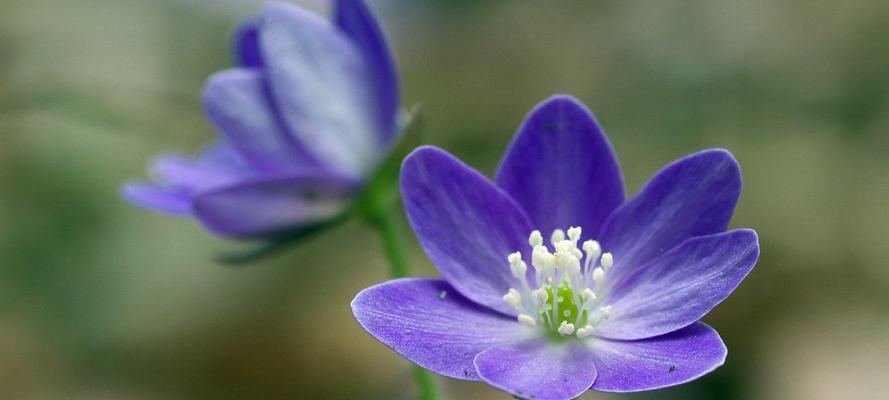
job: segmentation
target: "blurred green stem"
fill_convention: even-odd
[[[390,269],[390,276],[393,278],[402,278],[410,275],[408,263],[393,222],[392,217],[385,215],[375,217],[373,222],[383,242],[384,251],[388,261]]]
[[[377,230],[383,242],[384,251],[388,260],[390,268],[390,275],[394,278],[402,278],[410,275],[409,268],[405,253],[398,236],[392,216],[384,212],[379,212],[371,218],[370,222]],[[414,375],[419,391],[420,399],[425,400],[435,400],[439,399],[436,378],[428,371],[418,366],[414,366]]]

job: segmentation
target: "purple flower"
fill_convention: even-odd
[[[352,303],[353,313],[363,329],[414,363],[448,377],[482,381],[524,399],[570,399],[590,390],[621,392],[649,390],[688,382],[722,365],[728,352],[716,331],[698,320],[727,297],[752,269],[759,255],[757,234],[751,230],[726,231],[741,189],[740,170],[733,156],[725,150],[706,150],[675,161],[656,174],[638,194],[626,201],[618,161],[594,116],[576,99],[557,95],[538,106],[526,119],[503,158],[493,182],[449,154],[432,146],[417,149],[403,163],[400,186],[407,216],[423,248],[445,279],[397,279],[362,290]]]
[[[255,237],[296,230],[330,220],[344,212],[356,198],[363,186],[392,149],[397,137],[396,116],[399,110],[398,84],[393,61],[384,38],[373,16],[360,0],[336,0],[332,22],[294,6],[272,2],[265,7],[258,19],[242,26],[235,39],[239,67],[218,72],[208,79],[202,96],[208,117],[221,134],[221,138],[194,158],[172,155],[159,156],[151,165],[158,182],[131,183],[124,187],[124,198],[146,209],[169,214],[195,217],[214,233],[234,237]]]

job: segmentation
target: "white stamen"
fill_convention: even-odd
[[[507,294],[503,295],[503,300],[510,306],[519,312],[523,311],[521,302],[522,302],[520,293],[514,288],[510,288]]]
[[[592,240],[588,240],[583,243],[583,248],[586,253],[586,258],[584,266],[584,272],[589,273],[591,265],[595,264],[601,253],[601,248],[598,242]]]
[[[586,253],[588,257],[597,258],[601,252],[601,248],[598,242],[594,240],[588,240],[583,243],[583,248]]]
[[[554,247],[558,242],[565,240],[565,234],[563,230],[561,229],[555,229],[552,234],[551,237],[551,243]]]
[[[602,319],[607,320],[610,318],[611,312],[611,305],[607,305],[600,308],[600,310],[602,314]]]
[[[566,336],[570,335],[574,332],[575,328],[574,324],[570,323],[565,322],[567,321],[562,321],[562,322],[557,330],[560,335]]]
[[[546,278],[552,273],[552,269],[554,265],[553,255],[548,250],[545,246],[539,245],[532,250],[532,265],[544,275],[543,277]]]
[[[591,337],[598,324],[610,317],[611,305],[601,305],[608,296],[607,288],[602,286],[608,271],[613,265],[613,256],[609,253],[604,253],[599,243],[594,240],[587,240],[579,247],[582,229],[578,227],[570,227],[567,232],[555,228],[550,237],[552,248],[545,245],[541,232],[536,230],[529,234],[528,243],[531,247],[530,261],[526,263],[519,250],[506,257],[516,283],[503,297],[503,301],[518,312],[517,321],[528,327],[540,326],[563,336],[575,336],[580,339]],[[534,270],[529,279],[529,263]]]
[[[543,244],[543,239],[540,231],[539,230],[536,230],[532,231],[529,237],[529,243],[532,248],[539,246]]]
[[[595,268],[593,271],[592,277],[597,285],[601,285],[603,280],[604,280],[604,270],[601,268]]]
[[[591,290],[591,289],[588,288],[584,289],[581,295],[584,302],[590,302],[596,300],[597,298],[596,294]]]
[[[573,242],[575,247],[577,242],[578,242],[581,235],[582,229],[579,227],[571,227],[570,229],[569,227],[567,234],[569,239]]]
[[[613,265],[613,257],[611,253],[607,252],[602,255],[601,262],[601,264],[605,269],[606,270],[610,269]]]
[[[580,269],[580,260],[573,254],[572,250],[576,250],[571,241],[564,240],[556,244],[556,258],[559,268],[570,276],[579,273]]]
[[[521,258],[521,252],[516,252],[508,255],[508,260],[510,263],[511,272],[514,277],[519,279],[524,278],[527,270],[527,265]]]
[[[507,259],[510,264],[514,264],[521,260],[521,253],[517,251],[508,255]]]
[[[594,328],[594,327],[590,325],[587,325],[577,330],[577,332],[576,336],[580,339],[586,338],[587,337],[592,336]]]
[[[534,296],[538,303],[538,305],[542,306],[546,304],[549,298],[549,294],[546,290],[541,288],[542,289],[537,289],[532,292],[533,297]]]
[[[532,328],[536,326],[536,320],[530,316],[525,314],[519,314],[517,318],[518,318],[519,323],[523,325],[528,327],[532,327]]]

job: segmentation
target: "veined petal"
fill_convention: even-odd
[[[250,20],[241,24],[234,36],[234,41],[236,63],[242,67],[255,68],[259,68],[263,66],[262,58],[259,46],[258,25],[258,21],[254,20]]]
[[[389,281],[366,289],[359,293],[351,303],[354,316],[362,327],[373,336],[412,362],[432,371],[452,378],[476,380],[478,376],[472,361],[477,354],[492,346],[521,340],[527,337],[529,330],[511,319],[468,300],[444,280],[408,278]]]
[[[598,376],[592,387],[593,390],[612,392],[631,392],[656,389],[676,385],[690,381],[710,372],[723,364],[728,351],[716,331],[705,324],[699,322],[679,330],[662,336],[635,341],[616,341],[604,339],[597,339],[589,346],[595,355]]]
[[[196,217],[210,230],[220,235],[234,237],[251,237],[268,235],[317,223],[337,216],[348,206],[358,189],[356,182],[320,171],[302,170],[279,176],[261,177],[198,194],[193,200],[193,210]]]
[[[482,380],[521,399],[550,400],[563,400],[574,399],[587,391],[596,379],[596,366],[591,352],[579,342],[555,343],[545,338],[538,338],[519,343],[493,347],[479,354],[475,359],[475,365]]]
[[[646,338],[664,334],[689,325],[697,321],[731,294],[752,269],[759,256],[758,238],[753,230],[736,230],[724,233],[690,239],[657,258],[617,283],[608,299],[612,307],[612,318],[597,326],[596,335],[604,337],[627,340]]]
[[[573,226],[581,226],[586,237],[595,238],[605,220],[624,199],[624,188],[617,159],[602,129],[589,110],[575,98],[568,96],[554,96],[537,106],[526,118],[501,162],[495,181],[521,205],[536,228],[547,234],[557,228],[564,229]]]
[[[426,146],[417,149],[406,158],[402,166],[400,187],[406,213],[416,235],[428,256],[447,281],[465,296],[478,303],[511,315],[517,314],[503,301],[502,297],[514,283],[507,258],[510,253],[527,248],[526,238],[532,230],[526,216],[509,196],[481,174],[444,151],[433,147]]]
[[[273,1],[263,9],[260,27],[260,44],[269,86],[284,124],[319,160],[323,160],[329,167],[355,178],[365,175],[375,164],[381,147],[377,140],[373,94],[368,84],[371,74],[363,54],[344,33],[331,23],[298,7]]]
[[[238,68],[216,73],[208,79],[203,92],[203,100],[207,114],[216,127],[245,159],[258,168],[267,171],[278,170],[313,164],[302,147],[296,143],[279,121],[269,100],[264,78],[260,69]]]
[[[370,81],[365,83],[370,87],[374,100],[375,116],[380,143],[385,145],[391,142],[396,132],[395,123],[399,105],[399,91],[396,68],[392,55],[384,35],[376,20],[364,2],[360,0],[336,0],[334,8],[334,22],[353,42],[360,49],[364,56],[369,70]]]
[[[647,262],[692,237],[724,232],[728,225],[741,190],[741,179],[739,165],[728,151],[718,149],[699,152],[673,162],[655,175],[638,194],[616,209],[606,222],[599,237],[603,247],[614,255],[614,267],[608,274],[608,281],[615,282],[622,277],[633,273]]]
[[[151,211],[160,212],[176,216],[186,216],[190,214],[190,200],[185,194],[178,192],[173,189],[160,186],[156,184],[148,182],[132,182],[124,185],[122,189],[122,196],[128,201],[138,206]]]

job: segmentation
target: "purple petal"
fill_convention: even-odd
[[[189,198],[184,194],[169,188],[162,187],[153,183],[143,182],[134,182],[125,184],[122,189],[122,196],[128,201],[138,206],[152,211],[164,213],[177,216],[185,216],[189,215],[191,210]]]
[[[236,61],[237,64],[243,67],[254,68],[262,67],[263,64],[259,46],[258,21],[251,20],[242,23],[236,32],[234,38]]]
[[[680,330],[658,337],[634,341],[616,341],[601,339],[592,342],[591,349],[595,354],[598,376],[592,388],[593,390],[613,392],[630,392],[656,389],[688,382],[710,372],[723,364],[728,351],[716,331],[705,324],[699,322]]]
[[[464,297],[445,281],[429,279],[409,278],[389,281],[366,289],[359,293],[352,302],[353,313],[361,326],[370,334],[412,362],[432,371],[453,378],[477,380],[478,376],[472,361],[478,353],[494,345],[523,340],[532,331],[513,320],[472,302]]]
[[[604,133],[592,114],[577,100],[568,96],[554,96],[537,106],[528,116],[510,146],[502,161],[496,177],[497,184],[508,192],[520,204],[531,219],[534,226],[547,235],[557,228],[566,229],[573,226],[583,227],[585,237],[596,237],[603,222],[624,199],[624,190],[618,162]]]
[[[336,0],[334,8],[334,20],[336,25],[348,36],[364,55],[368,65],[371,80],[367,84],[371,86],[372,93],[376,100],[375,104],[379,138],[382,144],[390,143],[396,132],[395,125],[396,115],[399,105],[399,92],[396,69],[391,53],[384,36],[373,15],[362,0]]]
[[[597,327],[597,335],[617,339],[631,340],[651,337],[671,332],[697,321],[731,294],[752,269],[759,256],[758,238],[753,230],[736,230],[724,233],[690,239],[650,262],[617,284],[608,300],[612,307],[612,318]]]
[[[347,36],[331,23],[297,7],[282,3],[272,2],[267,5],[262,13],[260,31],[260,43],[269,85],[284,124],[319,160],[324,160],[328,166],[352,177],[361,177],[377,163],[381,146],[375,133],[375,100],[369,86],[370,72],[363,55]]]
[[[193,195],[205,190],[209,190],[241,181],[255,175],[252,171],[240,169],[235,166],[222,163],[215,160],[207,160],[200,156],[195,159],[173,154],[168,154],[155,157],[151,164],[151,170],[165,186],[168,186],[188,195]]]
[[[237,68],[216,73],[208,79],[203,92],[204,105],[209,118],[240,154],[253,165],[262,170],[279,170],[299,166],[312,165],[306,154],[279,122],[267,95],[264,78],[260,70],[243,68]]]
[[[295,229],[326,220],[339,215],[349,204],[357,190],[355,182],[322,172],[312,171],[299,171],[282,176],[262,177],[214,190],[201,193],[194,198],[193,207],[195,216],[210,230],[220,235],[234,237],[252,237],[277,233],[286,230]]]
[[[250,170],[253,168],[244,161],[242,156],[240,156],[238,151],[234,149],[232,145],[223,140],[206,145],[201,151],[196,158],[197,163],[202,166],[226,170]]]
[[[470,300],[514,316],[515,312],[501,298],[515,284],[507,260],[508,253],[529,248],[526,239],[531,231],[527,217],[509,196],[481,174],[441,149],[427,146],[417,149],[406,158],[402,166],[400,187],[405,210],[411,225],[426,253],[447,281]]]
[[[479,376],[487,383],[520,398],[540,400],[561,400],[574,399],[587,391],[596,379],[596,366],[592,355],[584,346],[577,342],[561,343],[553,343],[547,337],[515,344],[493,347],[479,354],[474,360]]]
[[[656,174],[638,194],[619,207],[607,220],[600,235],[600,241],[604,250],[614,254],[614,267],[607,277],[611,283],[625,276],[634,272],[645,263],[692,237],[723,232],[729,223],[741,189],[740,167],[730,153],[724,150],[706,150],[686,157],[672,163]]]

